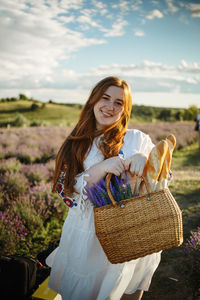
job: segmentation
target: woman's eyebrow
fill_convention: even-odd
[[[105,96],[110,97],[111,97],[111,96],[105,93],[104,94]]]
[[[105,93],[104,94],[104,95],[110,98],[111,96]],[[119,99],[115,99],[121,101],[123,104],[124,101],[123,100],[118,98]]]

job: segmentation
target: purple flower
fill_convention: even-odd
[[[107,190],[106,183],[105,179],[101,179],[98,183],[94,184],[91,188],[87,187],[87,195],[89,199],[94,206],[94,207],[98,207],[106,205],[111,203],[111,201],[108,195]],[[112,194],[114,199],[118,202],[127,198],[128,193],[127,192],[128,184],[129,186],[128,180],[128,176],[123,180],[122,178],[115,176],[114,176],[110,182],[109,185],[111,193]],[[130,192],[129,195],[130,197]]]

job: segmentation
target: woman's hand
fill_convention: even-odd
[[[106,175],[107,173],[111,173],[117,176],[118,176],[125,171],[125,160],[122,158],[118,156],[115,157],[109,158],[103,161],[102,160],[101,167],[105,174]]]
[[[110,158],[109,158],[98,163],[94,165],[85,172],[85,173],[91,175],[84,178],[86,180],[89,187],[93,185],[92,184],[96,183],[107,175],[107,173],[111,173],[117,176],[118,176],[125,171],[125,167],[124,162],[126,161],[122,158],[118,156]]]
[[[132,175],[136,175],[140,177],[142,176],[143,172],[145,166],[147,161],[147,157],[143,154],[141,153],[137,153],[135,154],[129,158],[125,159],[124,162],[125,170],[129,170]]]

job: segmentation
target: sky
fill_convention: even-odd
[[[117,76],[127,81],[130,85],[133,97],[133,104],[154,106],[187,108],[192,105],[200,106],[200,0],[105,0],[101,1],[95,0],[0,0],[0,98],[9,97],[16,97],[21,93],[38,100],[84,104],[87,100],[92,89],[97,82],[107,76]]]

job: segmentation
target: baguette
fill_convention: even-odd
[[[160,175],[165,157],[168,149],[168,142],[164,140],[162,140],[152,149],[149,155],[149,157],[143,172],[143,178],[144,176],[152,193],[153,192],[154,192],[156,188],[157,182],[158,184],[158,179]]]
[[[172,154],[176,144],[176,140],[175,136],[171,134],[165,139],[168,145],[167,154],[166,152],[165,158],[163,162],[162,169],[159,176],[158,182],[156,186],[156,191],[162,189],[167,188],[168,186],[168,180],[171,164],[172,158]]]

